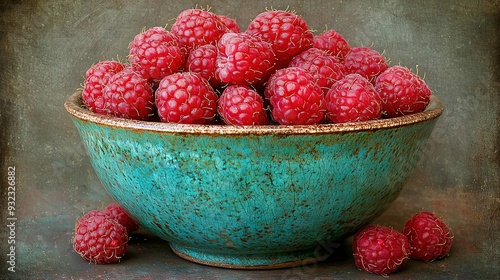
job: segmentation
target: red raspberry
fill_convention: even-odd
[[[121,63],[114,61],[101,61],[94,65],[86,71],[86,77],[83,91],[82,92],[82,97],[84,102],[90,110],[96,113],[101,114],[107,114],[107,110],[104,109],[103,90],[108,83],[110,78],[115,74],[121,71],[125,66]]]
[[[227,16],[223,15],[217,15],[219,19],[227,29],[226,32],[239,33],[241,32],[241,30],[236,20]]]
[[[175,35],[161,27],[153,27],[135,36],[134,40],[130,43],[129,58],[130,63],[135,71],[139,73],[145,78],[152,82],[157,82],[166,76],[176,72],[182,68],[185,62],[185,58],[180,49],[179,40]]]
[[[191,124],[202,124],[210,122],[215,118],[217,111],[217,101],[218,97],[208,82],[197,73],[185,72],[181,73],[175,73],[166,77],[160,82],[155,94],[156,102],[158,113],[162,122],[169,122]]]
[[[127,211],[123,208],[117,203],[113,203],[109,205],[102,211],[102,212],[110,216],[111,218],[115,219],[122,225],[126,228],[128,233],[135,231],[138,229],[138,225],[130,216]]]
[[[315,48],[308,49],[293,58],[288,67],[299,67],[304,69],[308,72],[313,75],[319,85],[325,94],[335,82],[343,78],[345,70],[343,65],[335,56],[329,55],[326,51]]]
[[[270,44],[257,37],[242,33],[225,33],[218,42],[218,52],[216,74],[217,79],[227,84],[252,85],[260,81],[264,78],[272,67],[274,62],[274,56]]]
[[[269,120],[265,111],[263,98],[255,91],[245,86],[233,85],[226,88],[221,95],[218,101],[218,111],[224,122],[224,123],[232,125],[261,125],[268,124]]]
[[[224,33],[228,32],[228,28],[221,20],[218,15],[211,12],[199,9],[187,9],[180,13],[171,28],[171,32],[177,35],[181,46],[185,54],[189,54],[190,51],[195,48],[202,45],[211,44],[215,45]]]
[[[353,254],[356,266],[360,269],[379,275],[387,275],[404,266],[408,259],[410,254],[410,243],[405,235],[397,231],[387,227],[376,225],[368,225],[356,233],[353,239]]]
[[[375,84],[376,89],[379,93],[382,99],[382,108],[386,116],[390,117],[394,117],[411,114],[423,111],[426,108],[430,101],[430,96],[432,93],[424,81],[417,75],[411,72],[408,68],[397,65],[389,68],[378,77]]]
[[[313,45],[315,47],[327,51],[338,58],[339,58],[342,62],[351,50],[351,47],[343,36],[334,30],[327,30],[321,34],[314,36]]]
[[[373,84],[375,84],[375,81],[378,75],[385,71],[388,67],[384,57],[377,51],[371,48],[365,47],[353,47],[350,52],[344,59],[344,64],[346,68],[347,74],[355,73],[359,74],[369,80]]]
[[[204,79],[208,80],[213,87],[217,87],[223,84],[215,78],[215,73],[217,65],[217,47],[208,43],[207,45],[200,46],[192,50],[189,55],[186,62],[186,69],[191,72],[199,73]]]
[[[93,210],[88,213],[78,220],[75,226],[75,234],[73,240],[73,247],[75,251],[81,255],[84,259],[88,260],[92,263],[103,264],[117,262],[124,255],[128,244],[128,234],[126,228],[117,221],[101,211]]]
[[[111,77],[108,84],[104,89],[103,93],[103,97],[105,104],[105,109],[108,110],[108,114],[123,118],[142,120],[147,120],[154,110],[154,98],[153,91],[148,81],[138,74],[130,66]]]
[[[381,99],[374,86],[365,78],[358,74],[348,74],[342,79],[335,83],[327,93],[325,97],[327,104],[327,117],[335,123],[355,122],[372,120],[381,118]]]
[[[265,89],[265,95],[270,101],[272,108],[272,115],[275,121],[284,125],[293,125],[316,124],[323,120],[325,112],[325,104],[324,95],[320,87],[318,86],[314,77],[303,69],[298,67],[287,67],[279,70],[270,77]]]
[[[410,242],[412,247],[410,258],[418,260],[422,260],[428,262],[446,257],[449,253],[451,248],[453,237],[452,232],[444,222],[434,214],[429,212],[424,211],[414,215],[411,219],[406,222],[404,226],[403,233],[406,235]]]
[[[273,10],[260,13],[250,23],[245,33],[259,37],[265,41],[271,43],[273,51],[276,57],[277,69],[286,67],[294,56],[313,46],[313,34],[309,29],[305,20],[298,15],[289,12],[278,10]]]
[[[98,216],[102,216],[107,218],[112,219],[109,214],[110,213],[104,213],[103,211],[95,210],[91,210],[83,215],[80,219],[81,220],[85,220],[91,217]]]

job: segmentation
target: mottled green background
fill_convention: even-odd
[[[2,191],[1,225],[6,225],[6,205],[7,166],[16,166],[17,261],[15,274],[6,272],[7,228],[0,225],[0,260],[1,278],[84,279],[153,279],[173,277],[188,279],[253,279],[266,277],[276,279],[341,279],[380,278],[356,270],[351,256],[308,267],[265,272],[216,269],[189,263],[174,256],[166,244],[145,232],[134,237],[128,256],[118,265],[103,266],[89,265],[71,250],[71,234],[75,219],[85,211],[105,205],[111,201],[92,169],[80,138],[63,105],[66,98],[81,86],[85,70],[100,59],[126,58],[128,44],[143,28],[171,24],[176,16],[185,8],[211,6],[211,11],[237,18],[243,31],[254,16],[267,8],[292,9],[304,17],[311,28],[320,32],[327,27],[335,29],[344,35],[352,46],[371,46],[384,54],[392,63],[408,66],[419,73],[445,105],[445,112],[438,122],[413,178],[393,205],[376,221],[399,229],[411,214],[423,209],[436,212],[450,224],[455,235],[455,244],[448,259],[430,264],[412,261],[399,273],[391,275],[391,279],[469,279],[479,277],[490,280],[499,274],[500,156],[500,2],[455,0],[427,1],[381,0],[375,1],[130,1],[22,1],[4,0],[0,5],[0,116]]]

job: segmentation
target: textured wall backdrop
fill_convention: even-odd
[[[63,107],[64,100],[80,87],[87,67],[102,59],[125,59],[129,42],[145,27],[166,26],[183,10],[192,7],[211,7],[211,11],[236,18],[243,31],[254,16],[267,8],[290,9],[303,16],[311,28],[320,32],[327,27],[335,29],[346,37],[352,46],[370,46],[382,52],[391,63],[408,66],[422,75],[435,94],[443,101],[445,108],[414,176],[395,203],[378,221],[397,228],[410,214],[422,209],[433,211],[446,218],[454,229],[456,246],[451,257],[440,265],[452,275],[467,275],[472,272],[490,276],[499,272],[498,261],[499,250],[500,176],[500,2],[493,0],[471,1],[467,0],[415,1],[392,0],[314,1],[149,1],[145,0],[127,1],[21,1],[7,0],[0,3],[0,135],[2,184],[1,213],[2,224],[6,224],[6,187],[8,166],[16,166],[17,266],[19,273],[44,276],[54,273],[71,277],[76,259],[71,251],[70,242],[74,220],[85,211],[101,206],[111,201],[93,171],[75,127]],[[1,225],[0,261],[5,258],[7,233]],[[84,277],[86,269],[80,269],[81,274],[75,277]]]

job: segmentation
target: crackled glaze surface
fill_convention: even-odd
[[[345,125],[323,125],[307,127],[276,127],[269,126],[244,129],[224,126],[175,125],[129,121],[92,114],[80,105],[79,93],[75,93],[65,104],[86,146],[92,165],[108,192],[119,202],[148,230],[170,242],[173,249],[180,256],[193,261],[216,266],[243,268],[272,268],[298,265],[309,260],[320,260],[329,253],[321,245],[328,241],[343,239],[384,211],[398,195],[419,159],[442,107],[435,97],[426,112],[403,118]]]

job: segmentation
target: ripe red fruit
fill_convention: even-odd
[[[270,101],[273,119],[280,124],[289,125],[293,125],[316,124],[322,121],[326,110],[325,105],[324,95],[320,87],[318,86],[314,77],[303,69],[298,67],[287,67],[279,70],[270,77],[265,89],[265,95]]]
[[[353,239],[353,254],[356,266],[360,269],[379,275],[387,275],[404,266],[408,259],[410,254],[410,243],[405,235],[397,231],[387,227],[378,225],[368,225],[356,233]]]
[[[306,21],[298,15],[289,12],[277,10],[263,12],[257,15],[250,23],[245,33],[258,37],[267,42],[271,43],[273,51],[276,57],[277,69],[286,67],[294,56],[313,46],[313,34],[307,25]]]
[[[186,55],[193,49],[199,46],[209,44],[215,45],[223,34],[229,31],[225,24],[221,20],[218,15],[211,12],[200,9],[187,9],[180,13],[171,27],[171,32],[178,36],[181,47]]]
[[[252,85],[258,82],[267,75],[269,70],[273,67],[274,57],[270,44],[257,37],[242,33],[227,33],[222,36],[217,45],[218,49],[217,66],[215,74],[217,79],[224,83],[242,85]]]
[[[185,72],[170,75],[161,80],[155,94],[156,105],[158,109],[158,113],[162,122],[169,122],[191,124],[204,124],[210,122],[215,118],[217,111],[217,101],[218,97],[208,82],[197,73]]]
[[[424,80],[417,75],[413,73],[407,68],[402,66],[397,65],[389,68],[380,75],[376,80],[375,87],[382,99],[382,108],[385,115],[389,117],[394,117],[411,114],[423,111],[426,108],[430,101],[431,90],[429,89]]]
[[[110,78],[108,85],[104,88],[103,97],[105,103],[104,107],[108,114],[123,118],[142,120],[147,120],[154,110],[154,98],[153,91],[148,81],[136,72],[129,66],[125,68]]]
[[[410,241],[412,248],[410,258],[429,262],[446,257],[450,251],[453,239],[452,233],[448,226],[438,217],[432,213],[424,211],[416,214],[404,224],[403,234],[404,233]]]
[[[265,111],[263,98],[255,91],[245,86],[233,85],[225,88],[218,101],[218,111],[224,122],[225,123],[231,125],[261,125],[268,124],[269,120]]]
[[[187,71],[192,72],[198,73],[211,84],[214,88],[223,84],[215,77],[215,73],[217,65],[217,47],[208,43],[207,45],[200,46],[192,50],[189,55],[186,62],[186,67]]]
[[[339,60],[343,61],[348,54],[352,50],[346,39],[340,34],[334,30],[328,30],[318,35],[314,36],[313,47],[327,51],[332,55],[336,56]]]
[[[374,85],[377,77],[388,68],[385,58],[377,51],[371,48],[367,47],[354,47],[344,59],[344,63],[346,70],[348,74],[355,73],[359,74],[369,80]]]
[[[126,66],[118,61],[105,61],[101,61],[97,63],[91,67],[86,71],[86,76],[84,86],[82,93],[82,97],[84,102],[90,110],[96,113],[101,114],[107,114],[107,110],[104,109],[105,105],[103,97],[103,91],[105,87],[108,83],[110,78],[115,74],[121,71]]]
[[[327,93],[325,97],[327,105],[327,117],[335,123],[355,122],[372,120],[381,118],[381,99],[374,86],[365,78],[358,74],[349,74],[342,79],[336,82]]]
[[[217,15],[219,19],[223,24],[227,30],[226,31],[226,32],[239,33],[241,32],[241,30],[236,20],[227,16],[223,15]]]
[[[75,225],[75,233],[73,239],[73,249],[85,259],[92,263],[103,264],[117,262],[124,255],[127,247],[128,235],[126,228],[117,221],[101,211],[93,210],[88,213],[78,220]]]
[[[336,57],[331,55],[326,51],[315,48],[309,48],[293,58],[288,67],[299,67],[310,73],[316,79],[317,83],[322,89],[325,94],[335,82],[341,79],[345,76],[345,69],[343,65]]]
[[[161,27],[154,27],[136,35],[134,39],[130,44],[129,57],[129,61],[133,69],[146,79],[152,82],[158,82],[164,77],[176,72],[183,67],[185,61],[185,57],[181,51],[178,37]]]
[[[102,212],[108,215],[112,218],[115,219],[122,225],[126,228],[128,233],[135,231],[138,229],[138,224],[132,218],[125,209],[121,207],[118,203],[113,203],[109,205],[102,211]]]

